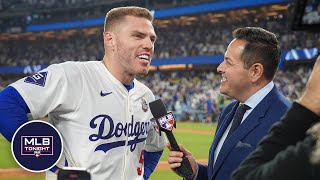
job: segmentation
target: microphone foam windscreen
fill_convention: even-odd
[[[149,103],[149,105],[151,112],[155,118],[157,118],[163,116],[167,114],[167,111],[165,106],[161,99],[157,99],[159,100],[156,100],[152,102]]]

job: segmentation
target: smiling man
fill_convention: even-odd
[[[226,106],[221,112],[215,136],[209,152],[209,161],[208,166],[197,164],[191,153],[186,150],[182,147],[183,153],[189,158],[194,170],[193,175],[195,179],[204,180],[227,180],[231,179],[232,171],[238,167],[241,161],[253,151],[261,139],[268,131],[272,124],[279,120],[289,107],[290,103],[286,98],[279,93],[273,82],[280,59],[280,50],[279,43],[274,34],[258,27],[237,28],[233,33],[233,39],[230,43],[225,53],[224,60],[218,67],[217,70],[222,76],[220,84],[220,92],[236,100]],[[168,162],[173,170],[180,165],[182,152],[170,151],[169,155]]]
[[[64,153],[65,161],[51,171],[57,172],[64,165],[89,169],[92,180],[119,179],[137,180],[148,179],[158,162],[165,146],[165,136],[159,136],[149,121],[153,117],[147,103],[156,100],[150,89],[135,79],[135,75],[147,75],[154,50],[156,35],[152,23],[153,17],[148,9],[137,7],[119,7],[109,11],[106,16],[103,35],[104,41],[105,54],[102,61],[78,62],[69,62],[52,65],[34,75],[22,79],[12,84],[0,93],[0,131],[10,142],[16,129],[22,124],[28,121],[27,113],[30,113],[35,120],[48,115],[49,121],[60,131],[64,144]]]

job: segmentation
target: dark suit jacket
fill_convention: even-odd
[[[280,122],[273,125],[268,135],[263,138],[254,152],[248,156],[234,173],[232,177],[235,180],[314,180],[320,180],[320,166],[310,163],[310,153],[314,150],[316,141],[311,135],[306,134],[306,131],[314,124],[320,121],[318,116],[298,103],[293,103],[293,105]]]
[[[281,116],[285,113],[290,105],[290,101],[280,94],[275,86],[252,111],[245,120],[224,143],[217,158],[215,165],[213,167],[214,156],[214,152],[224,132],[231,121],[239,103],[238,101],[234,101],[225,107],[221,113],[218,124],[214,139],[209,152],[209,161],[208,166],[206,166],[199,164],[199,169],[197,179],[202,180],[210,179],[211,180],[227,180],[231,179],[232,171],[236,169],[239,165],[256,147],[258,143],[276,121],[280,120]]]

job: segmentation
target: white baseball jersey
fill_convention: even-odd
[[[150,89],[135,79],[134,82],[134,88],[128,91],[121,82],[116,79],[107,69],[101,61],[91,61],[87,62],[67,62],[50,66],[34,75],[22,79],[16,82],[11,85],[20,93],[28,106],[34,119],[38,119],[44,117],[48,114],[49,120],[61,133],[64,144],[64,155],[70,167],[82,167],[87,168],[90,172],[93,180],[117,179],[127,180],[126,179],[134,180],[143,179],[143,150],[154,152],[163,150],[166,143],[164,135],[159,136],[157,132],[152,128],[150,120],[152,116],[148,103],[154,100],[154,96]]]

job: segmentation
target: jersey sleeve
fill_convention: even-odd
[[[60,64],[52,65],[47,68],[35,74],[21,79],[10,85],[18,91],[25,101],[29,108],[33,118],[36,119],[44,117],[50,113],[58,112],[62,112],[66,113],[71,112],[78,107],[81,98],[82,86],[81,75],[79,75],[79,70],[77,66],[71,63],[64,63]]]
[[[0,92],[0,132],[10,143],[15,132],[20,126],[28,121],[28,117],[27,115],[30,111],[20,94],[14,88],[9,86]]]
[[[145,150],[151,152],[156,152],[161,151],[165,148],[166,144],[166,141],[165,134],[161,132],[161,137],[159,134],[154,128],[151,128],[148,133],[146,141],[146,145]]]

